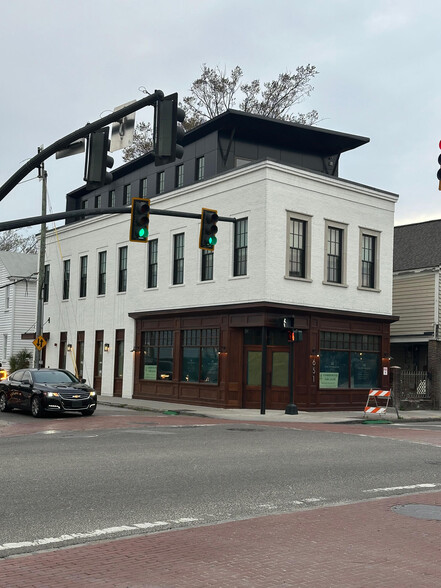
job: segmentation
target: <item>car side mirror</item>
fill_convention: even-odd
[[[27,385],[31,385],[31,381],[28,379],[23,379],[21,383]]]
[[[86,382],[86,379],[84,378],[83,378],[79,381],[83,384],[87,383]]]

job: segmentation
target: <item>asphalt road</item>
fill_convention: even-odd
[[[37,421],[30,416],[17,413],[0,415],[0,425],[6,421],[32,425],[44,423],[44,428],[25,434],[0,438],[2,464],[0,472],[1,504],[0,557],[105,538],[113,538],[189,526],[197,526],[334,504],[348,503],[441,487],[441,460],[438,447],[428,444],[374,436],[367,427],[366,435],[332,432],[226,422],[214,423],[207,419],[196,426],[184,417],[176,417],[172,424],[157,426],[157,416],[110,407],[101,407],[103,427],[97,426],[98,414],[90,418],[67,416],[64,430],[51,429],[51,419]],[[132,421],[129,427],[117,427],[118,421],[129,414]],[[74,430],[78,419],[95,427],[82,430]]]

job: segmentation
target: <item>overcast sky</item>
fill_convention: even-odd
[[[202,63],[230,70],[240,64],[246,81],[258,78],[263,82],[276,78],[278,74],[311,63],[319,69],[311,96],[298,109],[303,113],[316,108],[320,116],[319,127],[370,137],[370,143],[340,157],[340,177],[398,194],[396,225],[441,217],[441,194],[436,177],[441,132],[441,0],[138,0],[16,0],[3,3],[0,24],[0,52],[2,61],[0,186],[42,145],[46,146],[130,100],[143,98],[140,87],[186,96],[193,80],[199,76]],[[65,194],[83,184],[84,155],[47,160],[49,212],[65,211]],[[9,220],[41,214],[41,185],[34,172],[0,202],[0,220]],[[137,120],[152,120],[153,107],[137,112]],[[116,153],[116,164],[122,164],[120,152]]]

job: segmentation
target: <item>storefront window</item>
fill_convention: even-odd
[[[181,380],[187,382],[200,382],[218,384],[219,329],[191,329],[182,332],[182,371]]]
[[[376,388],[379,384],[381,336],[326,332],[321,332],[320,337],[320,388]]]
[[[169,330],[167,331],[148,331],[142,333],[141,366],[140,378],[147,380],[171,380],[173,372],[173,331]]]

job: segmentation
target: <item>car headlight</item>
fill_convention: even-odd
[[[59,393],[55,392],[48,392],[46,393],[47,397],[59,397]]]
[[[91,397],[95,397],[96,396],[96,392],[95,391],[91,391],[90,394]]]

